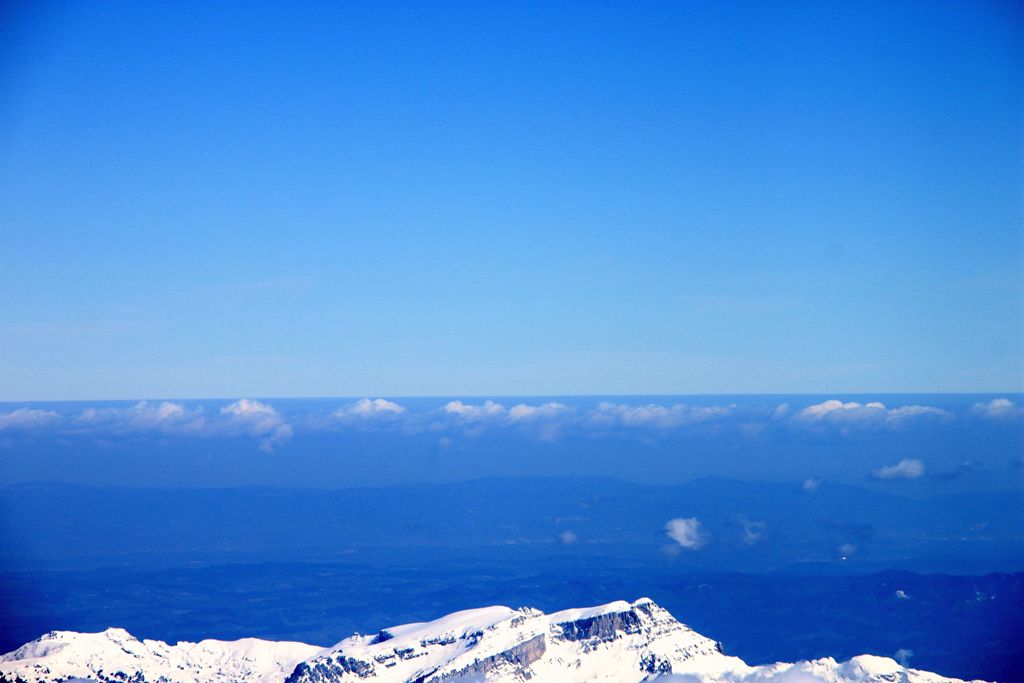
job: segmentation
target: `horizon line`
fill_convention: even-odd
[[[1024,396],[1024,388],[1009,390],[951,391],[876,390],[872,391],[768,392],[703,392],[681,393],[650,392],[570,393],[505,393],[485,394],[481,393],[451,394],[397,394],[376,393],[325,395],[263,395],[251,393],[184,397],[180,396],[159,396],[96,398],[0,399],[0,405],[14,404],[53,403],[178,401],[186,402],[209,401],[234,401],[243,398],[265,401],[359,400],[365,398],[410,399],[416,400],[431,399],[511,399],[526,398],[543,399],[550,398],[573,399],[617,398],[714,397],[786,397],[803,396],[807,397],[922,396],[985,396],[1008,395]]]

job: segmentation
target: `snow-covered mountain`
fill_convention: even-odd
[[[55,631],[0,658],[0,681],[46,683],[84,680],[129,683],[273,683],[430,683],[511,682],[556,683],[667,681],[745,683],[934,683],[957,680],[903,667],[890,658],[862,655],[841,664],[830,658],[798,663],[749,666],[738,658],[725,655],[718,643],[693,631],[648,598],[631,603],[620,601],[593,608],[575,609],[548,614],[529,608],[491,607],[458,612],[434,621],[387,628],[372,636],[354,635],[327,649],[298,643],[246,639],[232,642],[209,640],[172,646],[159,641],[139,641],[120,628],[94,634]]]
[[[255,683],[280,683],[304,660],[317,654],[322,648],[297,642],[278,642],[249,638],[233,641],[204,640],[198,643],[181,642],[173,646],[161,641],[137,639],[123,629],[111,628],[99,633],[51,632],[0,658],[0,681],[48,682],[87,681],[146,683],[231,683],[244,681]]]

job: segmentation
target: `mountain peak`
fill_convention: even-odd
[[[937,683],[956,680],[904,667],[890,658],[864,655],[840,664],[829,658],[794,664],[783,663],[754,667],[724,653],[718,643],[688,628],[648,597],[631,602],[617,601],[592,607],[568,609],[547,614],[535,609],[494,606],[456,612],[431,621],[382,628],[374,635],[353,635],[326,649],[298,643],[258,640],[182,642],[172,646],[160,641],[138,640],[123,629],[111,628],[99,633],[52,632],[0,658],[0,681],[51,683],[76,679],[113,683],[321,683],[465,683],[472,682],[517,683],[528,679],[534,683],[638,683],[678,674],[690,681],[752,683],[774,678],[815,683]]]

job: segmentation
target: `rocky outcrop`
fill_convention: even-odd
[[[631,609],[624,612],[615,612],[553,625],[557,636],[569,641],[581,641],[585,640],[603,642],[614,640],[625,635],[638,634],[641,630],[642,624],[637,610]]]
[[[434,683],[464,679],[479,680],[504,668],[513,671],[527,671],[530,666],[541,658],[546,651],[546,639],[544,634],[539,634],[532,638],[509,649],[492,656],[477,660],[461,669],[436,676],[428,676],[422,680]]]
[[[311,663],[303,662],[297,665],[294,671],[286,678],[285,683],[297,683],[301,681],[311,683],[322,683],[344,679],[347,674],[352,674],[358,678],[367,678],[374,675],[374,668],[371,663],[350,657],[341,656],[337,657],[319,659]]]

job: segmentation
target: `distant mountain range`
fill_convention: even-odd
[[[257,683],[471,683],[564,683],[665,681],[749,683],[935,683],[958,680],[905,667],[891,658],[864,655],[839,663],[829,657],[807,662],[749,666],[738,658],[726,655],[718,643],[693,631],[648,598],[631,603],[619,601],[592,608],[572,609],[548,614],[529,608],[489,607],[458,612],[434,621],[386,628],[372,635],[354,635],[326,649],[300,643],[246,639],[230,642],[211,640],[173,645],[153,640],[138,640],[122,629],[112,628],[100,633],[52,632],[0,658],[0,680],[9,683],[61,683],[69,681],[99,681],[103,683]]]

